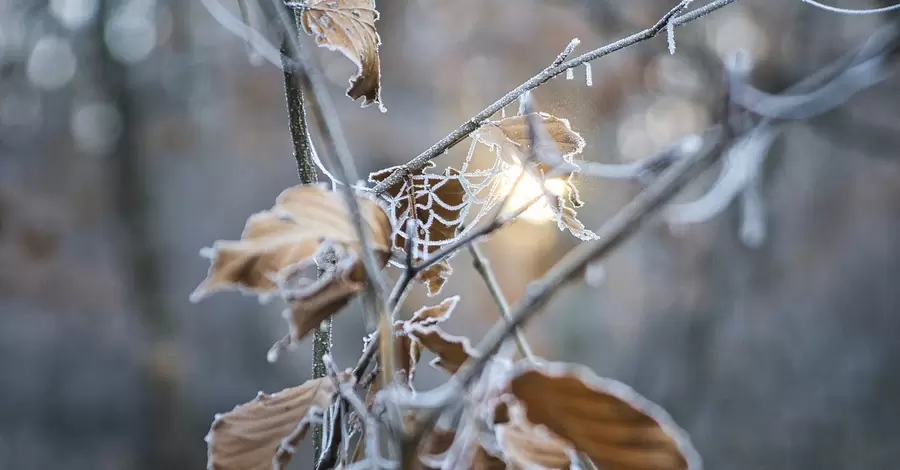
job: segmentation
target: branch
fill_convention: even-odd
[[[523,94],[539,86],[567,70],[652,38],[661,32],[669,21],[678,27],[737,1],[738,0],[717,0],[705,6],[678,17],[674,17],[683,7],[686,2],[681,2],[652,27],[559,64],[548,67],[478,113],[455,130],[394,172],[373,188],[373,192],[380,195],[411,172],[420,169],[428,162],[441,155],[447,150],[459,143],[493,115],[517,99]]]
[[[476,243],[471,243],[468,247],[473,259],[473,266],[482,278],[502,316],[507,321],[511,321],[509,305],[501,290],[498,282],[487,260]],[[534,355],[530,346],[521,329],[516,329],[514,335],[515,340],[518,348],[523,357],[534,363]]]

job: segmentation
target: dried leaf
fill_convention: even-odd
[[[456,238],[463,222],[461,215],[463,211],[467,193],[459,177],[460,171],[448,167],[441,176],[424,172],[434,164],[430,163],[426,167],[411,173],[402,180],[386,189],[386,193],[396,200],[394,214],[398,228],[394,237],[394,247],[401,250],[405,248],[405,235],[403,228],[407,219],[416,220],[417,252],[416,261],[421,261],[424,255],[434,253],[440,249],[440,244]],[[453,271],[449,263],[446,259],[423,271],[416,279],[426,285],[428,296],[438,295],[442,287]],[[377,183],[382,181],[400,167],[391,167],[369,175],[369,181]]]
[[[346,94],[353,99],[363,98],[362,106],[367,106],[376,102],[384,112],[380,94],[381,80],[379,49],[381,41],[374,23],[380,17],[373,0],[309,0],[302,11],[301,22],[305,31],[314,37],[317,45],[340,52],[354,63],[358,69],[356,75],[350,78],[351,85]]]
[[[443,454],[447,452],[451,447],[456,437],[456,431],[436,428],[432,430],[424,440],[421,448],[419,465],[417,468],[423,470],[440,470],[441,465],[439,463]]]
[[[421,355],[421,343],[407,334],[407,330],[413,325],[425,327],[435,325],[448,319],[459,301],[459,296],[454,296],[446,299],[437,305],[423,307],[416,311],[409,320],[394,322],[394,336],[395,363],[397,371],[405,374],[406,383],[411,390],[417,365]]]
[[[472,470],[504,470],[508,468],[504,461],[492,455],[479,445],[475,453],[472,465]]]
[[[571,456],[575,452],[570,444],[550,432],[545,428],[538,428],[524,418],[523,413],[513,413],[513,420],[507,424],[496,426],[497,439],[507,461],[513,468],[569,469],[571,465]]]
[[[585,453],[605,470],[676,470],[701,468],[700,459],[685,434],[662,408],[642,397],[626,385],[616,381],[598,377],[585,367],[556,363],[531,366],[517,375],[510,383],[511,392],[525,406],[528,421],[537,425],[543,425],[563,439],[573,444],[576,449]]]
[[[329,405],[337,389],[328,377],[308,381],[301,385],[270,395],[261,394],[250,402],[237,406],[232,411],[216,417],[206,438],[208,445],[208,468],[219,470],[261,470],[279,468],[288,463],[292,455],[292,448],[303,439],[310,425],[321,419],[321,414]]]
[[[461,298],[458,295],[447,298],[437,305],[423,307],[415,312],[407,323],[411,325],[431,326],[446,321],[451,315]]]
[[[255,214],[249,217],[240,241],[216,241],[212,249],[207,249],[211,262],[207,277],[193,293],[190,299],[197,301],[217,291],[232,289],[267,296],[278,293],[291,303],[292,338],[304,336],[347,303],[363,287],[365,272],[360,257],[360,246],[341,196],[317,185],[292,187],[282,192],[271,209]],[[390,249],[391,225],[387,215],[373,199],[359,198],[362,214],[373,247],[379,255],[382,266],[386,264]]]
[[[520,115],[501,119],[500,121],[487,121],[472,135],[478,141],[494,149],[500,157],[517,163],[526,160],[532,145],[529,129],[528,117],[536,114]],[[559,150],[563,157],[570,159],[582,151],[585,145],[584,139],[577,132],[573,131],[567,119],[559,118],[546,113],[536,113],[540,120],[543,123],[549,135],[559,148]]]
[[[425,285],[427,295],[431,297],[439,295],[444,285],[453,271],[452,267],[447,259],[434,264],[423,270],[420,273],[416,278],[417,281]]]
[[[444,331],[435,325],[429,326],[412,325],[407,330],[408,334],[437,356],[432,365],[453,374],[470,358],[479,355],[467,338],[452,335]]]

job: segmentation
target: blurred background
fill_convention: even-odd
[[[205,467],[205,436],[213,415],[253,398],[258,390],[273,392],[309,379],[311,340],[275,364],[266,363],[266,350],[287,331],[278,306],[229,292],[192,305],[187,296],[205,276],[208,262],[197,253],[217,239],[237,239],[249,214],[270,207],[281,190],[296,183],[280,70],[249,55],[243,42],[217,24],[199,2],[183,0],[0,0],[0,469],[184,469]],[[889,469],[900,459],[900,289],[900,77],[891,77],[835,110],[808,121],[785,124],[768,157],[762,185],[768,237],[755,248],[741,242],[737,204],[710,222],[675,230],[656,219],[603,264],[603,278],[566,287],[526,330],[537,351],[546,358],[586,363],[600,374],[622,380],[667,409],[690,434],[710,469]],[[582,40],[581,53],[653,24],[675,0],[411,0],[378,2],[385,115],[342,97],[354,66],[339,54],[318,50],[360,171],[368,172],[407,161],[487,105],[549,64],[574,36]],[[591,87],[581,66],[570,81],[560,76],[534,92],[539,108],[569,120],[588,143],[582,158],[602,162],[637,162],[683,136],[718,122],[722,103],[722,59],[742,49],[756,61],[751,83],[775,93],[859,45],[874,29],[898,16],[842,16],[811,8],[797,0],[743,0],[677,30],[677,54],[669,55],[662,36],[594,62]],[[511,301],[579,241],[539,214],[499,232],[484,247]],[[418,285],[405,304],[411,310],[458,293],[464,297],[447,329],[478,340],[498,314],[465,252],[453,258],[455,273],[439,298],[428,299]],[[587,203],[578,213],[587,226],[596,228],[641,189],[636,183],[579,179],[577,185]],[[365,329],[357,302],[335,318],[335,359],[346,367],[357,359]],[[681,198],[701,195],[716,175],[710,171]],[[439,168],[462,161],[466,143],[437,161]],[[420,375],[422,388],[437,384],[443,375],[430,370]],[[294,461],[294,468],[310,468],[309,449]],[[877,5],[844,0],[836,5],[859,8]],[[236,16],[236,3],[221,0]],[[482,148],[475,159],[493,158]]]

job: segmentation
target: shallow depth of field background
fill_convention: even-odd
[[[258,390],[274,392],[309,378],[311,340],[273,366],[266,362],[267,347],[287,331],[278,306],[229,292],[192,305],[187,296],[206,274],[207,263],[197,252],[217,239],[237,239],[248,214],[269,207],[280,190],[295,183],[280,70],[249,60],[244,44],[217,24],[196,0],[1,0],[0,13],[0,469],[184,469],[205,467],[205,434],[214,415],[252,398]],[[712,221],[674,232],[657,219],[605,263],[605,278],[595,288],[579,282],[563,290],[526,331],[543,357],[585,363],[601,374],[624,381],[666,408],[691,435],[710,469],[884,469],[896,467],[900,450],[900,78],[895,76],[820,118],[786,125],[767,161],[765,183],[768,237],[760,248],[748,248],[739,239],[736,206]],[[379,0],[385,115],[342,97],[354,67],[339,54],[318,50],[358,165],[365,172],[405,162],[552,61],[574,36],[582,40],[581,53],[648,26],[676,2],[659,0]],[[878,25],[898,17],[846,17],[812,9],[797,0],[745,0],[677,30],[677,55],[669,56],[663,36],[593,62],[593,87],[586,86],[584,67],[544,85],[534,94],[538,108],[568,119],[587,141],[583,159],[611,162],[639,160],[718,119],[722,89],[721,59],[742,48],[758,62],[752,80],[764,90],[779,91],[857,45]],[[485,248],[511,301],[578,241],[549,223],[522,221],[496,235]],[[447,330],[478,339],[498,316],[465,251],[452,259],[456,272],[440,298],[427,299],[419,285],[406,301],[408,310],[458,293],[463,300]],[[577,183],[587,204],[579,214],[594,229],[640,190],[635,183],[584,180]],[[360,351],[364,327],[357,302],[335,318],[335,357],[339,365],[352,365]],[[437,161],[440,169],[464,157],[468,141]],[[710,171],[681,198],[699,195],[716,175]],[[430,369],[420,377],[424,388],[444,378]],[[310,468],[308,448],[292,468]],[[846,0],[842,6],[871,6]]]

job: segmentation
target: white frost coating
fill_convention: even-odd
[[[574,70],[571,68],[570,68],[566,70],[566,80],[573,80],[574,78]]]
[[[523,93],[519,98],[519,104],[518,115],[523,115],[531,99],[531,92],[530,90]]]
[[[669,50],[670,55],[675,55],[676,47],[674,31],[674,23],[671,21],[669,21],[666,26],[667,38],[668,52]]]
[[[586,62],[584,63],[586,82],[586,86],[590,88],[593,84],[592,69],[590,62]]]

